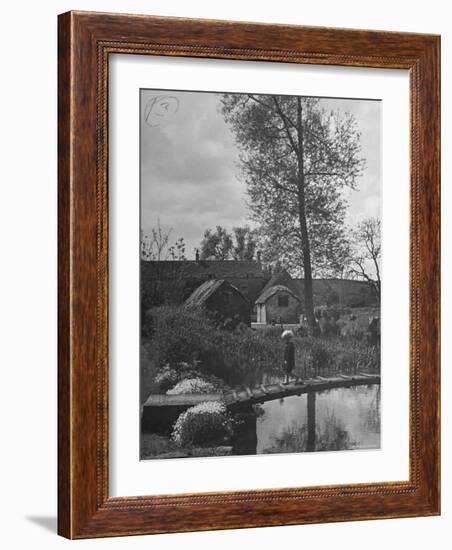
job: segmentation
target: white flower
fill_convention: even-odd
[[[210,418],[213,422],[211,430],[218,432],[219,425],[224,433],[232,429],[231,421],[227,415],[226,405],[221,401],[210,401],[203,402],[188,409],[184,412],[180,414],[174,426],[172,434],[172,438],[176,443],[181,444],[190,439],[196,434],[194,432],[190,434],[190,427],[191,421],[197,417],[206,419]]]
[[[176,384],[173,388],[167,391],[167,395],[193,394],[200,393],[215,393],[215,386],[209,382],[206,381],[200,378],[194,378],[190,379],[186,379],[182,380]]]

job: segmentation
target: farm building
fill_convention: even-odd
[[[192,293],[198,287],[204,282],[212,280],[225,280],[239,290],[248,301],[250,309],[264,287],[267,279],[259,261],[249,260],[198,260],[176,261],[149,261],[141,260],[141,278],[142,306],[145,310],[153,306],[165,303],[183,303]]]
[[[185,302],[185,307],[191,308],[198,307],[204,307],[214,315],[218,321],[223,322],[228,319],[236,323],[242,322],[249,326],[251,324],[250,307],[249,303],[239,290],[228,282],[220,279],[221,280],[210,280],[203,283],[191,294]]]
[[[269,324],[273,322],[280,322],[286,324],[295,324],[299,322],[300,317],[302,310],[300,297],[297,295],[285,285],[278,284],[270,287],[263,291],[256,301],[257,313],[257,323]]]
[[[304,279],[293,279],[287,271],[283,270],[271,276],[255,303],[255,317],[258,324],[269,324],[280,321],[284,324],[298,324],[301,316],[304,312]],[[378,302],[370,284],[363,281],[340,279],[313,279],[313,288],[314,306],[319,307],[342,307],[363,308],[377,306]]]
[[[281,318],[285,324],[299,323],[301,314],[304,313],[304,280],[294,278],[285,270],[279,271],[271,276],[263,268],[259,260],[198,260],[174,261],[141,261],[141,305],[142,311],[165,304],[182,304],[196,295],[198,288],[201,295],[206,290],[215,288],[203,284],[224,281],[241,294],[240,304],[246,303],[248,310],[246,320],[250,317],[253,322],[271,324],[272,320],[276,322]],[[313,279],[314,306],[343,307],[373,307],[379,304],[370,284],[364,281],[341,279]],[[272,291],[279,287],[283,287],[289,290],[286,307],[283,291]],[[221,314],[222,318],[230,317],[227,302],[222,301],[226,310]],[[218,302],[216,311],[220,312],[220,306]]]
[[[378,301],[374,293],[373,287],[369,283],[364,281],[345,279],[313,279],[312,283],[313,287],[313,296],[315,306],[363,307],[376,305]],[[262,292],[277,285],[282,285],[287,287],[296,295],[300,298],[303,311],[304,309],[304,279],[300,279],[292,278],[286,270],[282,270],[272,276],[263,289]]]

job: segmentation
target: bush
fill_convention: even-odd
[[[324,371],[329,369],[333,360],[331,353],[330,348],[325,342],[318,340],[314,340],[311,344],[311,348],[310,352],[311,356],[311,367],[315,372],[319,372]]]
[[[359,371],[363,371],[375,373],[380,373],[380,347],[370,346],[366,343],[361,341],[356,341],[354,344],[354,351],[356,355],[357,369]]]
[[[351,449],[357,443],[353,443],[348,432],[341,421],[337,420],[334,414],[327,411],[326,417],[324,423],[323,430],[317,429],[316,432],[316,451],[334,451]]]
[[[358,338],[344,338],[340,337],[320,338],[309,338],[298,338],[295,340],[296,358],[296,364],[298,369],[303,377],[313,376],[318,374],[353,373],[361,371],[372,372],[380,372],[380,364],[379,349],[375,347],[370,346],[364,341]]]
[[[322,427],[316,427],[315,444],[315,451],[332,451],[353,449],[356,443],[352,441],[348,432],[344,427],[343,423],[337,420],[334,414],[327,411],[326,417]],[[285,429],[273,438],[272,444],[264,450],[264,453],[283,453],[304,452],[308,451],[308,432],[306,424],[301,425],[293,424]]]
[[[176,368],[172,368],[169,364],[165,364],[157,373],[155,377],[155,382],[159,384],[161,390],[165,393],[176,385],[180,379],[180,374]]]
[[[211,383],[204,380],[198,377],[199,378],[190,378],[179,381],[174,387],[170,389],[166,392],[168,395],[195,394],[203,393],[207,394],[216,392],[216,387]]]
[[[172,434],[172,440],[177,444],[181,446],[191,445],[210,446],[222,444],[228,441],[232,435],[233,431],[233,421],[227,412],[225,405],[222,402],[212,401],[210,402],[204,402],[188,409],[179,416],[174,426]]]
[[[280,340],[283,330],[280,326],[268,326],[260,330],[260,334],[264,335],[267,338],[271,338],[276,340]]]
[[[140,348],[140,370],[141,374],[140,387],[140,402],[143,403],[154,390],[154,378],[157,371],[157,367],[155,364],[149,351],[149,343],[143,339]]]
[[[161,391],[166,392],[184,379],[200,378],[214,385],[217,392],[229,386],[246,385],[252,386],[262,382],[265,376],[281,376],[284,353],[284,344],[281,339],[281,328],[269,327],[263,330],[223,330],[215,326],[204,310],[187,310],[180,306],[163,306],[148,311],[148,321],[152,327],[151,338],[146,344],[146,364],[142,363],[142,384],[151,389],[153,383],[158,382]],[[379,349],[368,344],[365,340],[355,335],[344,337],[334,336],[314,338],[297,336],[294,340],[296,352],[296,365],[295,374],[305,377],[318,374],[351,373],[360,371],[379,372]]]
[[[184,308],[183,306],[167,306],[153,308],[146,313],[145,320],[152,344],[152,354],[157,364],[162,365],[168,363],[172,366],[178,363],[192,363],[197,360],[201,360],[205,354],[213,350],[212,336],[216,330],[213,323],[208,317],[205,311]]]
[[[188,310],[181,306],[162,306],[148,311],[147,322],[152,328],[148,352],[156,366],[157,375],[155,380],[163,383],[162,389],[166,391],[182,379],[200,377],[214,384],[219,378],[229,385],[259,382],[263,372],[277,372],[280,368],[283,355],[283,344],[280,338],[281,329],[270,328],[264,331],[240,330],[229,331],[218,329],[203,309]],[[167,371],[160,373],[167,367]]]
[[[173,365],[167,364],[160,368],[155,376],[154,380],[159,386],[159,388],[162,393],[166,393],[184,381],[189,380],[199,380],[203,384],[208,384],[212,391],[217,392],[221,392],[229,388],[228,387],[223,380],[214,375],[202,373],[197,366],[193,366],[185,362],[181,362]],[[188,391],[184,393],[202,393],[204,392]],[[187,390],[189,388],[185,386]],[[182,391],[178,393],[183,393]]]
[[[223,372],[232,385],[238,384],[249,385],[260,383],[264,374],[280,373],[284,352],[284,344],[280,337],[281,329],[277,331],[248,331],[243,333],[219,331],[216,335],[216,344],[220,357]]]

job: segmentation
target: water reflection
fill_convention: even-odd
[[[236,454],[285,453],[292,452],[345,450],[356,449],[375,449],[380,447],[380,385],[339,388],[316,393],[305,394],[267,402],[261,406],[260,415],[247,414],[242,416],[242,424],[234,446]]]

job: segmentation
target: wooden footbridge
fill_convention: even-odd
[[[171,425],[178,416],[188,408],[205,401],[222,401],[231,412],[244,411],[248,410],[254,405],[263,403],[267,401],[285,398],[296,395],[313,394],[322,391],[339,388],[345,388],[363,385],[380,384],[380,375],[361,372],[353,375],[336,375],[328,378],[320,376],[304,380],[296,378],[287,384],[281,382],[261,385],[251,388],[247,387],[233,389],[222,393],[202,394],[183,394],[177,395],[153,394],[149,396],[143,407],[142,418],[143,427],[151,431],[162,431],[163,426]]]
[[[247,387],[243,389],[231,390],[222,394],[222,399],[225,403],[228,409],[237,409],[244,408],[271,400],[279,399],[296,395],[327,390],[337,388],[376,384],[380,384],[380,375],[364,373],[360,373],[355,375],[338,375],[334,377],[324,377],[318,376],[314,378],[303,381],[298,377],[287,384],[281,382],[270,384],[262,384],[251,389]]]

